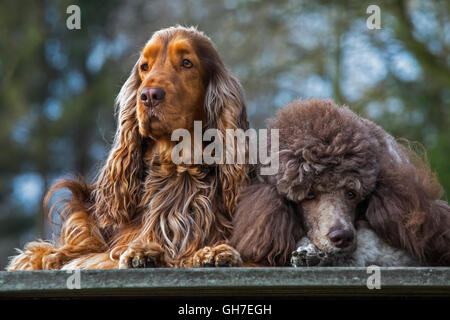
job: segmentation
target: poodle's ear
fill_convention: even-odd
[[[434,265],[450,265],[450,206],[443,201],[438,200],[441,193],[441,187],[427,165],[416,165],[408,162],[380,171],[375,190],[368,199],[367,208],[365,215],[370,225],[380,237],[393,246],[406,250],[412,255],[419,259],[422,263]]]
[[[249,126],[247,119],[246,107],[241,86],[235,77],[230,74],[218,59],[216,65],[211,68],[212,70],[208,84],[205,99],[205,107],[207,118],[207,123],[204,129],[217,129],[223,140],[228,147],[224,151],[223,156],[224,164],[218,164],[218,172],[223,202],[224,206],[231,217],[235,207],[240,187],[248,178],[247,165],[238,163],[230,164],[226,164],[226,154],[231,152],[236,155],[240,152],[246,153],[246,147],[242,148],[238,150],[238,145],[233,143],[232,150],[230,150],[230,144],[226,143],[228,141],[234,141],[234,135],[226,129],[240,129],[247,130]]]
[[[299,214],[297,213],[293,203],[289,202],[278,194],[274,186],[263,184],[247,186],[241,193],[233,222],[233,233],[230,241],[231,245],[239,251],[244,261],[274,266],[284,266],[289,262],[289,258],[297,243],[304,235]]]
[[[95,214],[100,223],[103,228],[120,225],[129,221],[132,217],[136,209],[141,186],[143,171],[143,164],[142,155],[143,141],[138,128],[138,121],[136,113],[136,92],[140,84],[140,79],[138,73],[138,61],[133,68],[129,77],[124,84],[121,89],[116,100],[116,105],[118,109],[118,126],[112,147],[105,165],[102,169],[94,186],[95,208]]]

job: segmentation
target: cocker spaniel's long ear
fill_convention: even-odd
[[[400,165],[392,164],[383,168],[380,173],[377,181],[375,190],[368,199],[367,209],[365,214],[370,225],[380,237],[393,246],[404,249],[417,258],[424,264],[437,265],[450,265],[450,207],[446,202],[438,200],[442,193],[442,188],[426,162],[420,160],[415,155],[411,154],[409,161]]]
[[[233,232],[230,240],[230,244],[239,251],[244,262],[250,262],[272,266],[283,266],[288,264],[291,253],[295,250],[296,243],[304,236],[299,212],[297,212],[298,208],[278,193],[275,186],[264,184],[255,184],[247,187],[243,190],[239,198],[235,215],[233,219]]]
[[[114,139],[113,145],[105,165],[100,172],[94,187],[95,207],[94,211],[97,218],[103,228],[120,225],[129,221],[135,212],[140,191],[143,172],[143,141],[138,129],[138,121],[136,113],[136,92],[140,84],[140,79],[138,73],[138,63],[136,63],[132,70],[130,75],[122,87],[116,99],[116,106],[118,109],[118,127]]]
[[[247,130],[249,126],[247,119],[246,107],[242,89],[237,79],[228,72],[219,59],[217,59],[207,87],[205,98],[205,106],[207,117],[207,123],[204,129],[218,129],[226,146],[227,139],[235,139],[229,131],[227,134],[227,129],[240,129]],[[241,185],[248,179],[248,165],[236,163],[232,164],[226,163],[226,150],[224,150],[223,156],[224,164],[218,165],[219,171],[218,173],[219,177],[221,190],[220,191],[223,197],[223,203],[229,214],[231,216],[234,210]],[[237,147],[234,147],[234,154],[237,154]],[[241,150],[246,153],[246,150]]]

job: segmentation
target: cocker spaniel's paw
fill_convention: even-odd
[[[295,267],[321,266],[329,264],[329,258],[327,254],[323,251],[318,248],[313,244],[309,240],[309,239],[305,237],[300,241],[296,250],[292,252],[291,259],[291,265]]]
[[[165,265],[164,259],[164,255],[163,251],[160,246],[154,243],[148,244],[134,244],[130,245],[126,251],[121,254],[119,261],[119,269],[138,268],[152,268],[161,267]]]
[[[201,249],[196,252],[192,259],[192,267],[234,267],[242,265],[242,260],[238,251],[237,251],[232,247],[226,244],[223,244],[212,247],[205,247]]]

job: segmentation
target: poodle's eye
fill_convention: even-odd
[[[313,200],[315,198],[315,194],[313,192],[309,192],[307,196],[306,195],[305,200]]]
[[[350,190],[346,192],[346,195],[347,199],[351,200],[355,198],[356,197],[356,193],[354,191]]]
[[[193,63],[189,60],[188,59],[184,59],[182,62],[182,67],[187,68],[191,68],[193,67]]]
[[[142,71],[148,71],[149,67],[148,63],[145,63],[140,66],[140,67]]]

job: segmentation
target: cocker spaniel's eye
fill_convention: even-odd
[[[314,192],[310,191],[312,192],[307,193],[309,194],[303,199],[306,200],[311,200],[315,199],[315,195]]]
[[[188,59],[184,59],[182,62],[182,67],[187,68],[191,68],[193,67],[193,63],[189,60]]]
[[[347,199],[351,200],[355,198],[356,197],[356,193],[354,191],[350,190],[348,190],[347,192],[346,190],[346,195]]]
[[[142,71],[148,71],[149,67],[148,63],[145,63],[140,66],[140,67]]]

